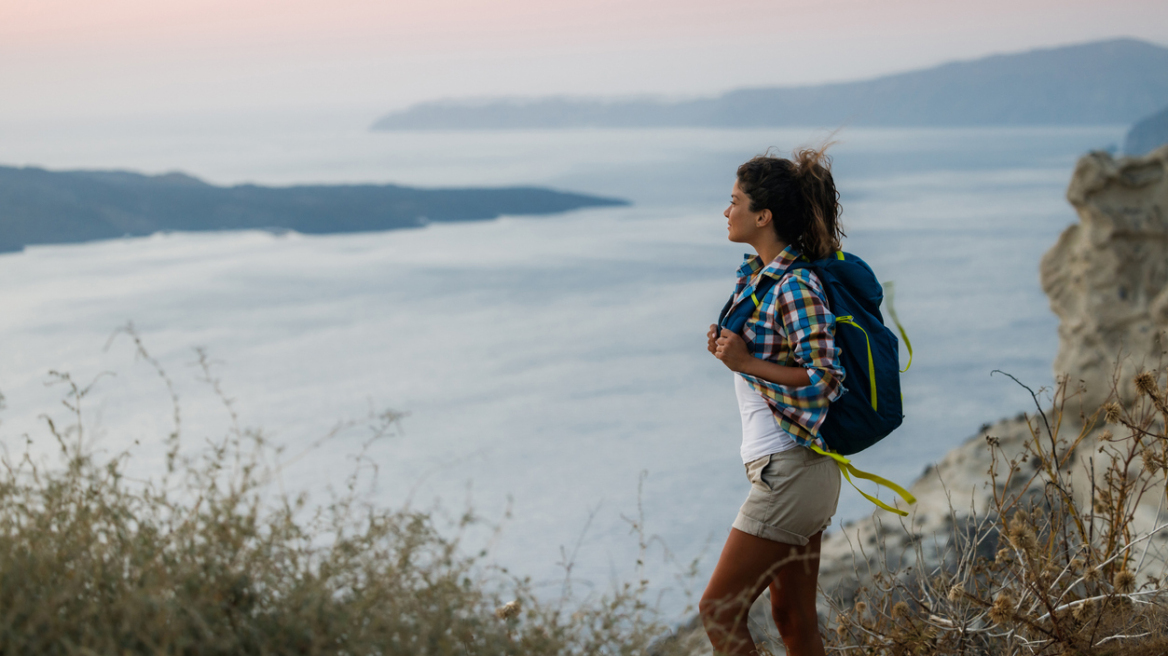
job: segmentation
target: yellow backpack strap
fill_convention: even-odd
[[[816,453],[827,456],[835,460],[844,476],[848,481],[860,494],[879,507],[886,510],[902,516],[907,516],[908,512],[895,508],[868,494],[858,488],[850,476],[854,475],[857,478],[869,480],[894,491],[910,505],[916,503],[916,498],[901,486],[880,476],[860,470],[851,464],[850,460],[837,453],[826,451],[813,444],[808,447]]]
[[[885,290],[885,303],[890,316],[894,322],[905,345],[910,356],[909,361],[905,368],[901,370],[901,373],[907,372],[911,365],[913,357],[913,351],[910,340],[907,336],[906,332],[898,318],[894,306],[894,282],[889,282],[884,284]]]
[[[875,373],[873,356],[869,337],[867,333],[859,324],[854,321],[854,316],[848,316],[836,317],[836,322],[852,326],[861,330],[865,337],[867,346],[867,356],[871,403],[873,410],[877,410],[877,385]]]

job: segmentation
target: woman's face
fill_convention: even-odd
[[[769,227],[759,225],[759,220],[763,212],[753,212],[750,208],[750,199],[740,188],[736,179],[732,189],[731,202],[723,214],[728,220],[728,240],[737,243],[753,243],[758,232]]]

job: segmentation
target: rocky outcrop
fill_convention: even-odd
[[[1060,348],[1054,363],[1055,374],[1067,374],[1087,382],[1084,405],[1097,407],[1110,393],[1117,362],[1123,371],[1116,380],[1121,399],[1129,401],[1136,395],[1131,380],[1138,369],[1157,367],[1168,345],[1164,335],[1168,327],[1168,145],[1140,158],[1114,159],[1106,153],[1092,153],[1079,160],[1066,196],[1079,214],[1080,222],[1067,228],[1041,261],[1041,281],[1059,321]]]

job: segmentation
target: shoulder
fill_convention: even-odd
[[[814,271],[807,269],[789,270],[776,285],[776,294],[773,301],[776,313],[783,318],[784,323],[804,325],[831,323],[832,319],[828,301],[821,281]]]
[[[785,272],[776,285],[779,294],[793,294],[810,293],[825,300],[825,294],[822,281],[812,268],[793,268]]]

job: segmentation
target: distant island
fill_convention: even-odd
[[[740,89],[713,98],[679,101],[644,99],[603,100],[584,98],[557,98],[428,101],[387,115],[373,124],[372,130],[485,130],[506,129],[708,127],[735,128],[780,126],[837,127],[846,125],[911,127],[1129,124],[1168,104],[1168,48],[1135,39],[1122,39],[992,56],[862,81],[808,86]]]
[[[1168,143],[1168,106],[1159,111],[1136,122],[1129,130],[1125,137],[1124,154],[1131,156],[1144,155]]]
[[[0,252],[21,250],[25,245],[75,242],[152,234],[161,231],[188,231],[266,229],[290,230],[312,234],[376,231],[415,227],[431,222],[479,221],[506,215],[543,215],[590,207],[628,205],[627,201],[533,187],[425,189],[392,185],[306,185],[271,187],[248,184],[227,187],[212,185],[180,172],[153,176],[123,171],[50,171],[33,167],[17,168],[0,166]]]

